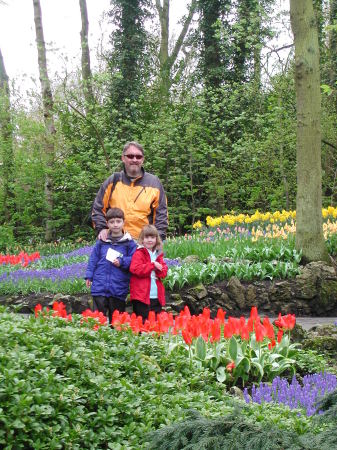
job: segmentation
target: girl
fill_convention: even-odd
[[[134,314],[142,316],[143,320],[147,319],[150,310],[157,313],[161,312],[162,308],[165,304],[165,289],[161,279],[165,278],[167,274],[167,266],[163,259],[162,246],[162,242],[156,227],[152,225],[146,225],[142,230],[138,240],[139,246],[133,256],[131,261],[130,268],[131,275],[130,284],[130,299],[132,302]]]

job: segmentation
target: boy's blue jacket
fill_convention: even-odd
[[[129,285],[130,277],[129,268],[132,256],[137,248],[137,244],[132,238],[129,233],[125,233],[117,242],[113,243],[110,241],[105,242],[98,239],[90,256],[86,272],[85,279],[92,281],[91,292],[92,296],[101,296],[117,298],[124,301],[129,291]],[[110,261],[106,259],[107,252],[109,248],[119,252],[124,256],[118,258],[120,261],[120,267],[116,267]]]

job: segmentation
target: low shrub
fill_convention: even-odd
[[[92,328],[92,324],[80,323],[82,317],[73,315],[72,322],[59,317],[49,318],[42,317],[28,319],[4,311],[0,317],[0,447],[6,449],[48,449],[81,448],[98,449],[106,448],[121,449],[134,449],[149,448],[144,439],[145,433],[184,417],[186,409],[193,408],[208,416],[218,416],[223,410],[230,411],[232,400],[226,397],[224,388],[208,382],[210,374],[195,367],[191,368],[185,354],[168,354],[165,340],[147,335],[135,335],[128,331],[118,332],[107,327],[100,327],[96,332]]]
[[[243,416],[240,411],[225,416],[212,419],[207,418],[193,411],[189,413],[189,417],[183,421],[163,428],[151,434],[150,439],[150,449],[155,450],[204,450],[209,449],[218,450],[330,450],[337,447],[337,430],[335,426],[337,401],[337,391],[328,396],[320,403],[319,407],[323,414],[315,418],[311,426],[304,429],[281,428],[272,424],[265,419],[261,423],[252,421],[252,417]],[[320,428],[316,424],[324,422],[324,426]]]

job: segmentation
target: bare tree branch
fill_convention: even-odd
[[[197,2],[197,0],[192,0],[192,1],[189,8],[189,13],[184,23],[183,28],[177,40],[172,53],[169,59],[169,67],[171,68],[173,65],[176,59],[181,48],[188,30],[194,14],[196,8]]]
[[[292,43],[290,44],[288,44],[283,46],[276,49],[273,49],[266,53],[266,55],[268,55],[272,53],[278,52],[282,50],[294,47],[294,44]]]

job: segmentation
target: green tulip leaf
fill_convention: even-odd
[[[229,343],[229,354],[232,360],[235,361],[237,357],[238,351],[238,344],[234,336],[232,336]]]
[[[204,361],[206,357],[206,344],[204,340],[201,336],[199,336],[196,341],[196,357],[201,360]]]
[[[225,382],[227,376],[226,371],[224,366],[219,366],[216,371],[216,375],[217,381],[219,381],[221,383]]]

